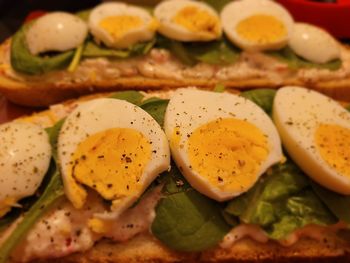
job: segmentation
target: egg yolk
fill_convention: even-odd
[[[333,168],[340,174],[350,178],[350,168],[349,164],[350,156],[350,129],[345,128],[337,125],[326,124],[322,124],[316,129],[315,136],[315,140],[318,151],[323,159]]]
[[[247,121],[231,118],[219,119],[208,123],[198,128],[189,136],[188,143],[188,152],[191,168],[207,180],[211,185],[215,186],[224,191],[244,191],[250,188],[255,182],[262,164],[268,156],[269,150],[267,139],[265,135],[255,126]]]
[[[119,16],[110,16],[105,18],[100,21],[99,25],[109,33],[114,39],[118,39],[125,35],[125,34],[131,30],[139,28],[143,25],[143,23],[142,19],[136,16],[125,15],[121,15]]]
[[[140,182],[143,172],[151,157],[151,149],[150,142],[139,132],[135,130],[126,128],[114,128],[101,132],[97,133],[89,137],[78,145],[76,150],[73,155],[71,165],[69,169],[71,176],[78,182],[96,190],[105,200],[120,200],[126,197],[138,195],[141,190],[142,185]]]
[[[263,44],[271,43],[275,42],[279,40],[287,35],[287,31],[285,25],[279,20],[275,16],[267,15],[260,14],[258,15],[254,15],[246,18],[240,21],[236,26],[236,30],[239,36],[251,42]]]
[[[219,20],[208,12],[204,10],[202,10],[195,6],[187,6],[179,11],[173,18],[173,22],[184,27],[192,32],[199,32],[208,34],[216,36],[220,34],[220,24]]]

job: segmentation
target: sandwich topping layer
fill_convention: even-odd
[[[61,71],[55,71],[36,76],[22,74],[13,70],[10,63],[10,52],[9,43],[2,48],[4,52],[1,60],[2,68],[2,73],[6,76],[18,81],[37,82],[61,86],[68,85],[74,83],[97,83],[106,81],[110,81],[116,78],[125,77],[129,78],[142,76],[149,79],[182,80],[190,79],[223,81],[238,80],[247,80],[255,78],[267,79],[277,85],[282,84],[285,79],[295,79],[307,83],[314,83],[331,80],[344,79],[350,76],[350,51],[346,48],[342,48],[341,55],[342,65],[339,69],[331,71],[327,69],[311,68],[301,68],[297,70],[290,69],[288,65],[268,55],[261,53],[242,52],[239,59],[234,63],[230,65],[214,65],[206,63],[199,63],[194,66],[190,66],[183,63],[166,49],[152,49],[149,54],[139,57],[114,60],[102,57],[98,58],[87,58],[81,61],[75,72]]]
[[[283,122],[283,118],[287,116],[287,121],[283,123],[288,126],[304,126],[308,124],[298,124],[299,116],[280,108],[279,101],[284,96],[288,96],[291,103],[298,98],[311,99],[316,104],[322,102],[324,107],[333,108],[327,112],[346,119],[349,114],[341,106],[320,94],[296,87],[287,87],[277,92],[270,90],[254,90],[242,93],[240,97],[231,94],[200,91],[191,88],[178,90],[170,94],[170,102],[153,97],[145,98],[139,92],[122,92],[114,94],[108,100],[114,99],[131,101],[145,110],[165,128],[165,132],[171,136],[183,134],[176,145],[171,146],[174,159],[170,172],[166,171],[148,187],[145,193],[132,203],[117,216],[112,218],[100,216],[111,210],[110,204],[103,193],[92,186],[86,189],[87,199],[83,207],[79,209],[75,208],[67,197],[60,196],[50,208],[37,219],[27,233],[23,232],[23,224],[28,224],[28,219],[26,215],[12,219],[12,212],[3,218],[12,220],[1,229],[0,262],[6,262],[6,252],[10,251],[12,260],[23,262],[44,258],[60,258],[76,252],[83,252],[90,249],[100,240],[107,238],[116,242],[125,242],[142,233],[151,233],[166,246],[172,249],[182,251],[203,251],[213,247],[227,249],[233,248],[239,240],[247,238],[263,243],[274,240],[283,246],[290,246],[307,237],[320,242],[329,235],[336,235],[347,228],[349,223],[348,210],[348,196],[327,190],[344,171],[327,166],[339,175],[328,175],[328,181],[324,184],[325,175],[317,171],[309,175],[310,179],[289,159],[286,163],[277,153],[277,164],[272,158],[269,167],[249,189],[243,193],[234,192],[233,197],[224,198],[225,202],[217,202],[212,199],[222,200],[221,193],[214,189],[217,184],[224,184],[227,178],[219,175],[215,183],[206,180],[205,171],[192,171],[199,174],[199,179],[187,172],[186,161],[175,155],[177,146],[183,149],[191,149],[192,140],[196,141],[196,133],[211,127],[210,118],[215,118],[227,110],[238,119],[251,115],[253,119],[248,118],[244,121],[248,123],[253,120],[264,123],[272,121],[256,114],[264,109],[269,115],[273,106],[273,120],[277,123]],[[51,110],[21,120],[49,128],[59,120],[71,116],[82,117],[81,105],[93,105],[84,101],[52,106]],[[233,141],[228,141],[222,146],[233,152],[237,148],[241,155],[237,161],[237,156],[231,157],[218,153],[218,168],[227,171],[225,164],[234,161],[241,166],[248,165],[247,161],[243,164],[241,156],[253,150],[243,143],[244,137],[236,136]],[[253,132],[257,129],[245,124],[242,129],[250,132],[247,136],[252,136],[255,154],[262,154],[259,142],[253,141],[260,138]],[[216,152],[206,148],[205,143],[219,139],[203,133],[202,144],[197,144],[196,149],[212,155]],[[202,103],[197,107],[196,103],[186,104],[188,95],[198,97],[203,96]],[[17,242],[11,250],[6,250],[15,235],[22,235],[22,240]],[[219,118],[218,123],[224,122],[220,127],[230,133],[230,122]],[[281,147],[279,140],[270,141],[271,134],[261,140],[269,140],[270,146]],[[316,108],[312,106],[303,111],[307,118],[309,110],[312,115]],[[344,181],[342,188],[333,188],[337,192],[345,190],[348,185]],[[237,98],[235,107],[223,104]],[[331,140],[338,141],[338,133],[328,135]],[[290,155],[294,156],[288,143],[284,145]],[[198,132],[195,128],[197,123],[209,123],[199,128]],[[333,145],[323,144],[324,147],[334,152]],[[87,167],[89,159],[94,160],[94,156],[87,155],[85,159]],[[251,107],[245,114],[240,111],[243,107]],[[184,132],[184,128],[194,126],[193,131]],[[264,125],[259,132],[265,133],[268,125]],[[177,105],[176,100],[183,104],[181,112]],[[296,159],[297,164],[304,169],[305,165]],[[336,160],[348,158],[340,154]],[[285,144],[286,135],[282,133],[282,140]],[[252,99],[260,108],[252,102],[241,97]],[[218,109],[218,113],[212,112],[211,107]],[[236,123],[234,128],[239,130],[241,126]],[[6,222],[0,219],[0,227]],[[175,133],[170,120],[174,121]],[[232,175],[239,184],[241,180]],[[194,151],[192,161],[197,158]],[[224,189],[226,195],[231,189]],[[204,157],[197,159],[207,162]],[[208,97],[207,106],[204,97]],[[275,106],[271,105],[275,97]],[[334,116],[327,121],[334,121]],[[277,127],[282,132],[280,123]],[[178,117],[173,119],[171,113]],[[187,124],[186,118],[192,121]],[[53,159],[57,158],[54,152]],[[102,101],[98,99],[91,102]],[[114,138],[110,145],[114,144]],[[105,178],[102,183],[109,179]]]
[[[280,85],[291,80],[312,84],[327,81],[346,79],[350,76],[350,50],[339,43],[329,34],[316,26],[295,22],[287,10],[277,3],[267,0],[240,1],[222,6],[211,1],[173,0],[162,2],[150,11],[142,7],[119,3],[104,3],[90,10],[81,12],[75,15],[56,12],[45,15],[25,25],[8,41],[2,45],[0,58],[1,74],[7,78],[32,85],[63,87],[78,85],[87,89],[93,86],[113,86],[118,78],[136,79],[140,77],[148,79],[181,81],[185,83],[190,80],[220,82],[224,81],[260,79],[269,81],[273,85]],[[60,41],[45,41],[45,32],[51,35],[58,30],[60,34]],[[43,36],[43,40],[36,43],[35,35]],[[64,29],[58,28],[60,24],[65,24]],[[31,52],[38,47],[40,51]],[[47,20],[52,22],[43,23]]]

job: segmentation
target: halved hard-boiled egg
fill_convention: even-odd
[[[342,194],[350,194],[350,167],[349,163],[350,157],[350,113],[335,101],[317,92],[300,87],[294,87],[285,87],[277,91],[273,107],[273,118],[281,136],[282,141],[291,158],[303,169],[306,174],[325,187]]]
[[[170,156],[168,143],[165,134],[157,122],[146,112],[140,108],[128,102],[116,99],[104,98],[90,101],[79,106],[68,116],[63,125],[58,138],[58,156],[61,166],[66,195],[76,208],[82,208],[86,201],[87,193],[86,188],[95,190],[106,200],[111,201],[111,213],[97,215],[102,218],[115,218],[140,197],[143,192],[154,179],[162,172],[170,168]]]
[[[200,192],[218,201],[228,200],[245,192],[253,186],[260,176],[272,165],[282,160],[281,143],[276,129],[268,115],[254,103],[242,97],[232,94],[186,89],[178,89],[170,100],[165,116],[164,128],[170,143],[172,155],[177,165],[191,185]]]
[[[108,47],[122,49],[127,48],[139,42],[143,42],[151,40],[154,36],[157,28],[157,24],[155,20],[148,11],[142,8],[122,3],[117,2],[113,3],[107,3],[101,4],[93,9],[89,17],[89,27],[92,34],[97,42],[101,42]]]
[[[33,124],[21,122],[13,122],[0,125],[0,213],[0,218],[13,208],[12,207],[17,205],[17,201],[25,197],[33,195],[40,185],[49,167],[51,156],[51,148],[48,136],[44,129],[39,126]]]
[[[154,9],[154,14],[158,21],[159,25],[159,32],[165,36],[178,41],[208,41],[220,38],[222,31],[219,17],[215,10],[206,4],[205,3],[192,0],[171,0],[162,2]]]
[[[224,32],[231,41],[242,49],[254,51],[269,50],[279,49],[285,46],[292,31],[293,25],[293,19],[287,10],[279,4],[271,0],[239,0],[237,1],[233,1],[225,6],[221,13],[221,21],[223,25]]]
[[[52,12],[41,17],[34,21],[26,33],[26,40],[29,51],[34,55],[45,52],[52,51],[65,51],[76,48],[84,42],[87,36],[88,30],[87,24],[83,20],[76,16],[65,12]]]
[[[340,58],[340,47],[336,40],[328,33],[324,30],[315,26],[309,24],[303,23],[296,23],[293,30],[289,40],[289,45],[296,54],[305,59],[312,62],[317,63],[326,63],[332,60]]]

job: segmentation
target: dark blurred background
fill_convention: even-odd
[[[75,12],[84,9],[90,8],[98,4],[102,1],[114,1],[112,0],[0,0],[0,43],[15,32],[23,22],[26,17],[30,12],[38,10],[47,11],[64,11]],[[317,24],[326,28],[325,24],[331,24],[329,31],[336,36],[339,31],[340,33],[341,40],[349,44],[350,44],[350,31],[349,27],[350,17],[350,5],[336,9],[333,7],[326,11],[328,12],[318,16],[316,14],[318,9],[313,6],[309,7],[308,5],[299,6],[295,5],[301,1],[285,0],[276,0],[285,5],[292,5],[288,7],[293,9],[292,15],[293,14],[297,21],[303,21]],[[148,5],[155,4],[161,0],[118,0],[136,4]],[[329,0],[310,0],[313,4],[314,5],[321,5],[322,8],[322,2]],[[305,11],[309,11],[312,10],[316,10],[311,13]],[[338,13],[342,10],[342,14]],[[306,7],[311,9],[306,9]]]
[[[15,32],[23,22],[27,15],[32,11],[36,10],[51,11],[55,10],[74,12],[84,9],[90,8],[100,3],[100,0],[0,0],[0,43]]]

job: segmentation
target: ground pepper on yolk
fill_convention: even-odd
[[[210,182],[210,184],[219,188],[225,191],[243,191],[249,189],[255,182],[262,164],[267,158],[269,151],[267,139],[263,133],[255,126],[247,121],[231,118],[219,119],[208,123],[199,127],[189,136],[188,143],[188,151],[189,161],[193,170]]]
[[[69,168],[72,176],[76,181],[89,187],[96,190],[105,200],[116,200],[131,196],[138,195],[141,189],[142,184],[139,182],[145,168],[151,157],[151,147],[149,141],[138,131],[127,128],[113,128],[105,131],[94,134],[79,144],[72,157],[72,163]]]
[[[338,125],[330,124],[322,124],[316,129],[315,136],[315,140],[317,149],[321,156],[327,163],[330,166],[336,170],[340,174],[350,178],[350,168],[349,164],[350,156],[350,129],[345,128]]]
[[[195,6],[187,6],[179,11],[174,17],[173,20],[176,24],[180,25],[192,32],[198,32],[207,33],[215,36],[220,34],[220,21],[214,16],[205,10],[202,10]]]

